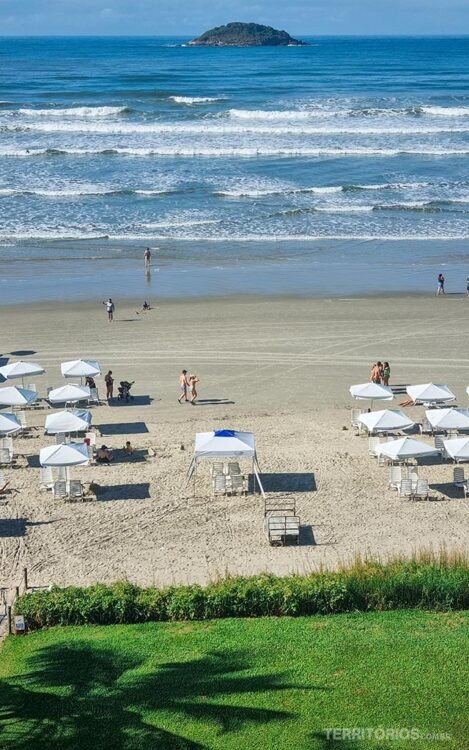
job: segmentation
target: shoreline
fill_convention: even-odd
[[[262,304],[306,302],[316,303],[353,302],[372,300],[392,301],[429,300],[437,297],[435,290],[427,293],[420,290],[412,292],[407,291],[397,292],[361,292],[332,295],[273,293],[241,293],[170,297],[147,294],[146,298],[150,301],[153,310],[161,305],[168,306],[178,306],[183,305],[198,306],[208,304],[216,305],[226,302],[236,305],[249,304]],[[67,301],[60,298],[52,298],[45,300],[18,302],[0,302],[0,314],[25,309],[50,312],[62,306],[67,309],[81,311],[84,306],[91,306],[99,311],[102,300],[98,297],[86,297]],[[115,297],[115,304],[126,309],[141,308],[144,295],[137,297],[132,295],[126,296]],[[440,296],[439,299],[454,300],[468,299],[467,291],[452,291]],[[118,319],[118,310],[116,310],[116,322]]]

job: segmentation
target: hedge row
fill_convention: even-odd
[[[469,602],[469,562],[463,559],[441,560],[399,560],[391,563],[359,562],[349,569],[283,577],[264,575],[246,578],[239,577],[227,578],[203,587],[196,585],[171,587],[163,589],[143,589],[126,582],[110,585],[98,584],[83,588],[72,587],[24,594],[17,600],[15,610],[17,614],[23,614],[31,629],[59,625],[136,623],[150,621],[196,620],[232,617],[294,616],[408,608],[431,610],[467,609]]]

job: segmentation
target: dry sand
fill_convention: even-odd
[[[98,304],[2,307],[0,350],[5,359],[29,358],[43,363],[47,375],[34,379],[42,396],[48,387],[62,384],[59,362],[80,357],[95,357],[119,379],[135,380],[136,402],[93,408],[94,423],[102,429],[104,443],[118,450],[128,438],[141,451],[153,446],[155,454],[140,463],[117,454],[114,464],[73,469],[73,477],[99,484],[98,501],[74,505],[53,499],[50,492],[39,489],[38,449],[54,441],[42,431],[48,406],[28,412],[29,423],[41,427],[29,438],[15,439],[18,452],[27,454],[17,468],[3,471],[20,494],[10,494],[0,506],[0,586],[18,584],[23,566],[28,566],[30,585],[76,584],[127,579],[143,585],[195,582],[203,583],[227,573],[252,574],[267,571],[280,574],[313,570],[322,563],[333,567],[358,553],[381,555],[405,553],[424,547],[460,549],[467,544],[468,503],[450,486],[453,466],[437,462],[420,470],[438,490],[441,502],[409,502],[387,488],[388,472],[367,455],[367,438],[356,436],[350,426],[348,385],[368,380],[370,364],[378,358],[391,361],[392,383],[445,382],[455,389],[460,406],[468,404],[469,358],[466,350],[469,299],[452,297],[335,300],[284,299],[159,302],[150,313],[137,315],[135,305],[118,303],[115,322],[108,325],[104,308]],[[263,533],[263,500],[258,496],[214,498],[210,493],[209,466],[202,467],[195,494],[184,484],[196,432],[222,427],[255,431],[259,458],[268,494],[294,496],[304,530],[300,547],[270,548]],[[199,406],[178,405],[178,376],[183,366],[200,377]],[[410,415],[420,419],[423,409],[409,409]]]

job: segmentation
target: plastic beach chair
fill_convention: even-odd
[[[40,482],[41,486],[48,489],[52,489],[54,485],[54,481],[53,477],[52,468],[50,467],[41,467],[40,472]]]
[[[402,470],[400,466],[394,466],[393,464],[390,468],[389,483],[389,487],[394,489],[398,489],[402,479]]]
[[[62,499],[67,497],[67,482],[59,480],[54,483],[53,488],[53,496],[58,499]]]
[[[377,457],[377,453],[376,450],[380,444],[381,441],[380,438],[375,436],[376,437],[369,437],[368,440],[368,452],[370,456]]]
[[[399,497],[411,497],[413,493],[412,488],[412,482],[410,478],[408,479],[403,479],[400,484],[398,491]]]
[[[420,499],[429,499],[430,493],[428,481],[423,479],[419,479],[416,487],[412,494],[412,497]]]

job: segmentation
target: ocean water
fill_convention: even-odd
[[[469,38],[318,38],[305,48],[206,49],[183,46],[185,39],[160,38],[0,38],[0,292],[2,302],[104,296],[177,296],[242,293],[351,294],[433,289],[437,272],[444,270],[450,290],[464,290],[469,262]],[[152,247],[153,265],[144,274],[142,257],[145,246]]]

